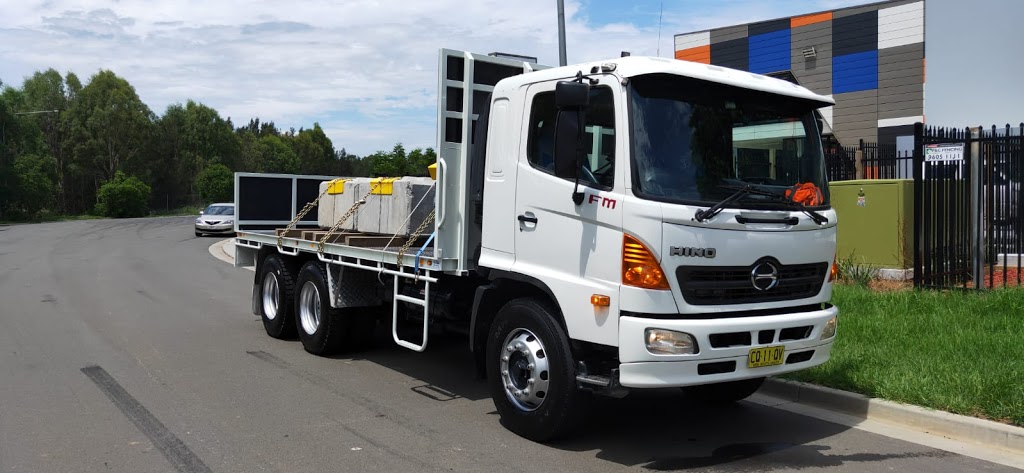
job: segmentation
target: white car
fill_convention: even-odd
[[[195,236],[202,236],[205,234],[213,234],[234,233],[234,228],[235,208],[233,203],[216,203],[208,206],[205,210],[201,210],[199,216],[195,221]]]

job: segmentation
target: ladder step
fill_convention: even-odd
[[[395,296],[397,300],[409,303],[418,305],[426,308],[427,302],[424,300],[411,297],[399,294]]]

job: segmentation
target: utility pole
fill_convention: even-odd
[[[564,0],[557,0],[558,23],[559,45],[559,66],[566,66],[567,64],[565,29]]]

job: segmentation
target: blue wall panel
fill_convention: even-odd
[[[748,37],[749,51],[749,71],[756,73],[767,73],[791,70],[791,30],[787,29]]]
[[[878,50],[863,52],[833,57],[832,66],[833,94],[878,89]]]

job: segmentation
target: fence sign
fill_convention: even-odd
[[[929,144],[925,146],[925,162],[937,162],[962,161],[964,154],[964,143],[952,143],[950,144]]]

